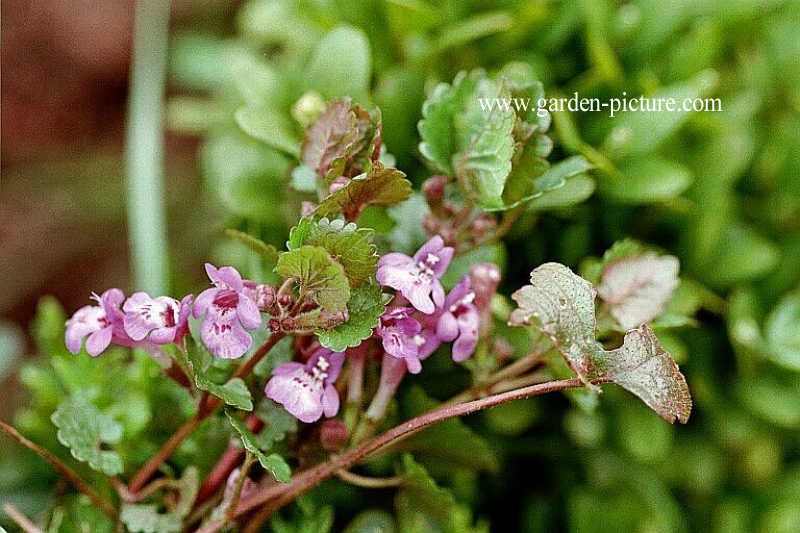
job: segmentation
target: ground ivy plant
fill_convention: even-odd
[[[65,351],[58,343],[60,311],[53,301],[42,311],[51,315],[40,342],[48,342],[66,399],[48,407],[56,440],[39,445],[4,423],[1,429],[44,457],[107,518],[97,520],[97,530],[110,530],[122,523],[129,531],[221,530],[234,526],[253,532],[269,518],[275,531],[326,530],[333,513],[305,496],[332,477],[361,488],[396,489],[396,519],[401,531],[419,531],[425,522],[445,531],[482,531],[486,529],[407,452],[451,447],[454,438],[469,448],[454,460],[493,467],[492,449],[457,417],[550,392],[574,389],[594,399],[610,382],[630,392],[668,422],[687,422],[693,405],[685,378],[656,333],[693,319],[667,310],[680,281],[678,259],[630,240],[619,243],[602,258],[586,262],[580,276],[560,263],[531,264],[530,282],[506,298],[500,288],[503,269],[479,254],[502,238],[535,201],[563,201],[563,187],[577,179],[588,180],[592,166],[582,155],[551,162],[550,116],[510,110],[485,114],[476,104],[478,97],[541,97],[543,88],[530,71],[513,64],[491,76],[478,69],[433,88],[421,111],[419,151],[433,172],[417,193],[384,144],[381,111],[346,98],[325,100],[317,94],[304,94],[295,105],[297,126],[306,126],[302,142],[247,106],[235,113],[242,129],[296,158],[287,183],[303,200],[281,250],[235,228],[226,235],[252,249],[267,275],[247,280],[235,266],[206,263],[207,287],[180,298],[111,288],[93,296],[93,303],[75,311],[62,328]],[[448,398],[431,398],[419,387],[400,399],[400,383],[424,380],[427,367],[445,365],[460,387]],[[369,225],[388,211],[399,221],[393,231],[425,235],[415,251]],[[299,503],[293,529],[277,511],[292,501]],[[374,475],[380,460],[394,466],[395,475]],[[388,520],[379,514],[359,516],[365,527]],[[66,464],[65,447],[77,463]]]

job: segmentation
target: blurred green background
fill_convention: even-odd
[[[532,267],[550,259],[577,267],[586,256],[598,256],[616,240],[630,236],[679,256],[682,278],[704,288],[690,305],[699,319],[661,339],[680,363],[696,400],[688,427],[670,427],[621,392],[609,389],[595,410],[558,396],[513,404],[466,419],[499,458],[493,471],[425,466],[494,531],[799,531],[800,517],[800,2],[771,0],[690,1],[504,1],[344,0],[173,2],[168,59],[165,167],[168,239],[173,289],[196,288],[204,259],[248,265],[247,249],[217,237],[222,227],[237,227],[280,246],[297,216],[301,197],[286,187],[293,162],[285,147],[300,138],[310,90],[327,99],[345,95],[382,108],[386,146],[416,185],[430,174],[418,157],[416,125],[425,96],[437,82],[449,82],[457,72],[480,67],[493,72],[510,62],[526,62],[543,82],[547,93],[609,98],[621,95],[719,97],[722,113],[650,114],[561,113],[551,127],[556,157],[580,153],[608,167],[594,171],[594,184],[572,194],[586,202],[568,202],[524,215],[504,243],[514,259],[504,269],[506,291],[522,285]],[[70,310],[84,304],[90,291],[115,284],[130,292],[123,177],[123,126],[133,13],[131,2],[104,2],[76,11],[69,1],[3,3],[2,183],[0,197],[0,380],[6,392],[0,417],[14,420],[37,441],[55,440],[36,419],[50,370],[33,354],[55,357],[57,340],[28,334],[40,296],[52,293]],[[1,438],[0,497],[35,515],[52,496],[50,468]],[[336,508],[335,530],[342,529],[364,506],[383,507],[391,496],[324,488],[319,497]],[[39,319],[57,325],[60,312],[48,303]]]

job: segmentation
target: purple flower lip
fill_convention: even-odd
[[[286,410],[301,421],[308,423],[316,422],[324,415],[330,418],[338,413],[340,402],[334,383],[340,374],[345,354],[320,348],[312,356],[307,363],[289,362],[278,366],[264,389],[267,397],[283,405]]]
[[[235,359],[244,355],[252,344],[252,338],[245,328],[256,329],[262,325],[262,319],[259,308],[255,300],[255,290],[243,281],[238,271],[232,267],[227,266],[218,269],[207,262],[205,268],[209,278],[214,286],[202,292],[196,299],[193,311],[195,319],[205,315],[201,328],[201,338],[211,353],[224,359]]]
[[[389,308],[381,318],[377,330],[377,335],[381,338],[384,351],[395,358],[404,359],[410,373],[418,373],[422,370],[419,354],[419,346],[425,342],[419,335],[422,329],[420,323],[411,316],[413,309],[405,307]]]
[[[401,253],[390,253],[383,256],[379,261],[376,277],[381,284],[398,290],[416,309],[426,314],[433,314],[437,306],[441,306],[444,300],[444,291],[439,279],[445,272],[453,256],[454,249],[450,247],[445,247],[443,239],[439,236],[435,236],[423,245],[416,253],[413,258]]]

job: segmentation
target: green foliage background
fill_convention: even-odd
[[[577,268],[586,257],[600,255],[614,242],[627,236],[663,248],[681,259],[681,275],[693,288],[681,302],[686,309],[700,309],[697,322],[660,337],[680,363],[693,393],[696,406],[688,427],[670,427],[623,392],[609,387],[596,407],[559,396],[509,404],[426,434],[427,448],[400,466],[415,482],[393,497],[399,520],[392,517],[392,491],[364,491],[331,481],[271,523],[275,531],[325,531],[327,527],[364,532],[376,524],[405,531],[465,531],[474,521],[493,530],[654,531],[796,531],[800,524],[800,35],[800,3],[774,0],[688,1],[475,2],[406,0],[246,1],[233,17],[210,11],[175,31],[171,44],[171,82],[176,91],[168,106],[169,127],[201,137],[199,162],[210,197],[223,209],[226,226],[250,232],[281,249],[299,213],[301,176],[290,177],[303,126],[318,104],[309,90],[326,99],[345,96],[381,107],[385,142],[397,165],[418,186],[430,173],[419,156],[417,127],[425,97],[438,82],[450,82],[459,71],[482,67],[492,74],[511,61],[527,63],[544,85],[546,94],[607,98],[629,95],[721,98],[722,113],[628,113],[610,119],[606,113],[557,113],[551,131],[555,160],[580,153],[597,165],[590,181],[566,184],[557,199],[531,205],[501,245],[477,250],[476,255],[504,264],[504,293],[523,285],[532,267],[551,259]],[[26,365],[19,375],[32,397],[15,421],[30,438],[69,455],[59,444],[49,417],[65,395],[81,393],[123,426],[118,451],[128,465],[142,463],[166,437],[164,407],[182,421],[192,409],[188,394],[158,375],[158,366],[145,356],[124,367],[119,353],[96,359],[66,354],[60,338],[64,315],[53,301],[43,301],[36,329],[42,360]],[[36,513],[51,496],[52,473],[47,466],[3,442],[0,496]],[[368,209],[359,224],[377,229],[381,240],[408,252],[421,241],[411,203],[388,210]],[[456,391],[450,365],[433,359],[397,407],[399,416],[421,412],[432,397],[443,398]],[[175,461],[208,469],[199,450],[223,449],[227,439],[224,423],[212,418],[181,448]],[[214,248],[215,259],[241,265],[249,276],[265,276],[249,248],[225,239]],[[78,497],[61,505],[63,531],[104,520]],[[429,509],[419,504],[433,494],[442,505]],[[393,464],[369,464],[376,473],[392,472]]]

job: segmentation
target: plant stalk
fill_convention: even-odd
[[[137,0],[135,11],[133,48],[126,132],[126,170],[128,203],[128,227],[134,285],[154,295],[168,292],[169,284],[165,197],[163,182],[163,133],[162,129],[166,73],[170,6],[169,0]]]

